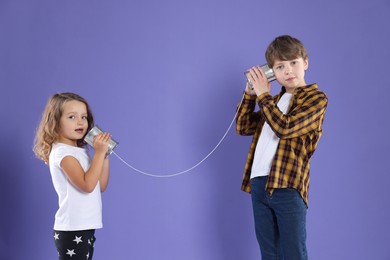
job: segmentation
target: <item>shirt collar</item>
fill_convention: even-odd
[[[298,94],[300,94],[304,92],[308,92],[311,91],[316,90],[318,89],[318,85],[315,83],[312,84],[300,87],[295,88],[293,94],[294,96]],[[281,95],[285,93],[286,91],[286,89],[283,85],[280,94]]]

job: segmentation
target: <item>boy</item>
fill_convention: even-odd
[[[256,235],[263,260],[279,259],[292,260],[307,259],[306,240],[306,213],[308,202],[308,191],[310,180],[309,170],[311,157],[322,134],[322,125],[327,104],[327,96],[319,90],[316,84],[307,85],[304,78],[308,65],[308,58],[306,50],[302,43],[297,39],[288,35],[283,35],[274,39],[267,48],[265,56],[269,67],[273,69],[277,81],[283,87],[279,94],[272,97],[269,91],[271,86],[263,71],[257,66],[251,68],[247,76],[252,85],[247,83],[242,104],[239,108],[236,123],[236,129],[239,135],[254,135],[246,162],[242,186],[242,190],[251,193],[255,224]],[[256,103],[260,107],[259,111],[254,112]]]

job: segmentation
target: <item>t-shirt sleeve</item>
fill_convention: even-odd
[[[53,153],[53,161],[54,165],[60,168],[61,168],[61,162],[65,157],[70,156],[77,158],[77,157],[71,149],[67,149],[67,147],[59,146],[61,147],[56,147],[54,151],[52,151]]]

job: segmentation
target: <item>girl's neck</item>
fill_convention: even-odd
[[[77,140],[73,140],[61,137],[60,137],[58,141],[59,143],[63,143],[68,145],[78,147]]]

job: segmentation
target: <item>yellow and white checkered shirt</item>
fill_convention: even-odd
[[[326,94],[318,90],[318,86],[314,84],[303,87],[300,87],[295,90],[287,112],[285,115],[279,110],[276,104],[285,91],[284,86],[279,94],[272,97],[269,92],[263,94],[258,97],[246,94],[238,111],[236,122],[236,129],[238,134],[246,136],[253,135],[253,138],[247,158],[244,173],[242,185],[242,191],[251,192],[250,182],[250,178],[255,149],[260,136],[263,125],[265,121],[267,122],[276,135],[280,138],[277,150],[273,159],[271,168],[266,187],[266,189],[271,195],[274,189],[281,188],[295,188],[300,194],[307,205],[308,203],[308,190],[310,182],[310,160],[315,150],[322,133],[322,126],[328,101]],[[259,106],[259,111],[255,111],[256,101]]]

